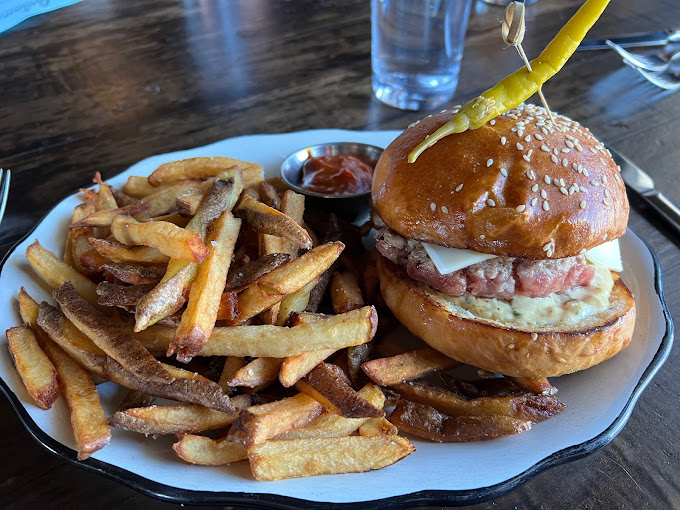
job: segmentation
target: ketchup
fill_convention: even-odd
[[[301,187],[312,192],[331,195],[342,195],[366,192],[370,191],[372,182],[373,166],[353,156],[346,155],[310,157],[302,165],[302,180]]]

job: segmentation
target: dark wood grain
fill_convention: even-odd
[[[0,38],[0,166],[13,169],[12,191],[0,234],[0,253],[4,253],[59,200],[89,183],[96,169],[107,179],[147,156],[201,145],[237,135],[287,132],[314,128],[401,129],[425,114],[395,110],[380,103],[371,95],[369,2],[365,0],[219,2],[167,0],[124,2],[89,0],[28,21]],[[680,356],[675,348],[665,366],[642,395],[626,428],[610,445],[593,455],[546,471],[503,498],[472,507],[481,508],[680,508],[680,441],[677,430],[680,419]],[[594,133],[648,170],[670,198],[680,203],[680,182],[677,169],[680,158],[680,96],[653,89],[609,51],[576,54],[565,68],[543,88],[552,108],[588,125]],[[149,498],[104,477],[81,470],[47,453],[26,432],[6,399],[0,397],[0,452],[0,495],[5,508],[174,508],[178,506]],[[504,47],[498,28],[503,9],[474,3],[456,101],[463,103],[521,64],[513,49]],[[592,31],[596,35],[680,27],[680,4],[675,0],[615,0]],[[633,199],[630,227],[656,250],[664,272],[664,289],[673,317],[680,318],[680,240],[672,239],[653,213]],[[541,0],[528,8],[525,50],[535,57],[581,2],[577,0]]]

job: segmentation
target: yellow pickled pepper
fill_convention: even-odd
[[[410,163],[414,162],[422,152],[442,138],[451,134],[477,129],[493,118],[519,105],[538,91],[543,84],[560,70],[575,51],[589,30],[598,19],[608,4],[610,0],[587,0],[565,25],[537,58],[531,61],[532,71],[523,67],[506,77],[497,84],[466,104],[454,115],[452,119],[426,138],[409,154],[408,159]]]

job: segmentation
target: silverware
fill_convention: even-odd
[[[668,71],[658,73],[646,71],[624,60],[625,64],[631,67],[641,75],[648,81],[659,88],[670,91],[675,91],[680,89],[680,73],[675,73]]]
[[[680,42],[680,28],[673,30],[668,30],[642,33],[626,34],[615,36],[596,39],[587,39],[581,42],[577,50],[595,50],[608,49],[607,39],[624,48],[634,47],[663,46],[672,42]]]
[[[630,53],[619,45],[607,40],[606,42],[608,46],[616,52],[627,62],[637,67],[648,71],[657,72],[662,72],[667,70],[676,60],[680,59],[680,51],[670,54],[638,55]]]
[[[9,193],[11,174],[11,170],[4,170],[0,168],[0,223],[3,217]]]
[[[655,185],[653,179],[636,165],[610,147],[608,147],[613,159],[621,167],[621,175],[628,188],[632,190],[662,216],[670,226],[674,229],[676,233],[680,234],[680,208],[669,199],[661,192],[655,189]]]

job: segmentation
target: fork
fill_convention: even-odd
[[[641,75],[648,81],[659,88],[670,91],[680,90],[680,73],[664,72],[650,72],[636,66],[624,60],[625,64],[631,67]]]
[[[4,170],[0,168],[0,222],[4,215],[4,213],[9,193],[11,174],[11,170]]]
[[[667,70],[676,60],[680,59],[680,51],[677,52],[669,56],[669,58],[663,58],[658,55],[641,55],[633,54],[609,40],[607,40],[606,44],[623,58],[624,61],[644,70],[655,72],[662,72]]]

